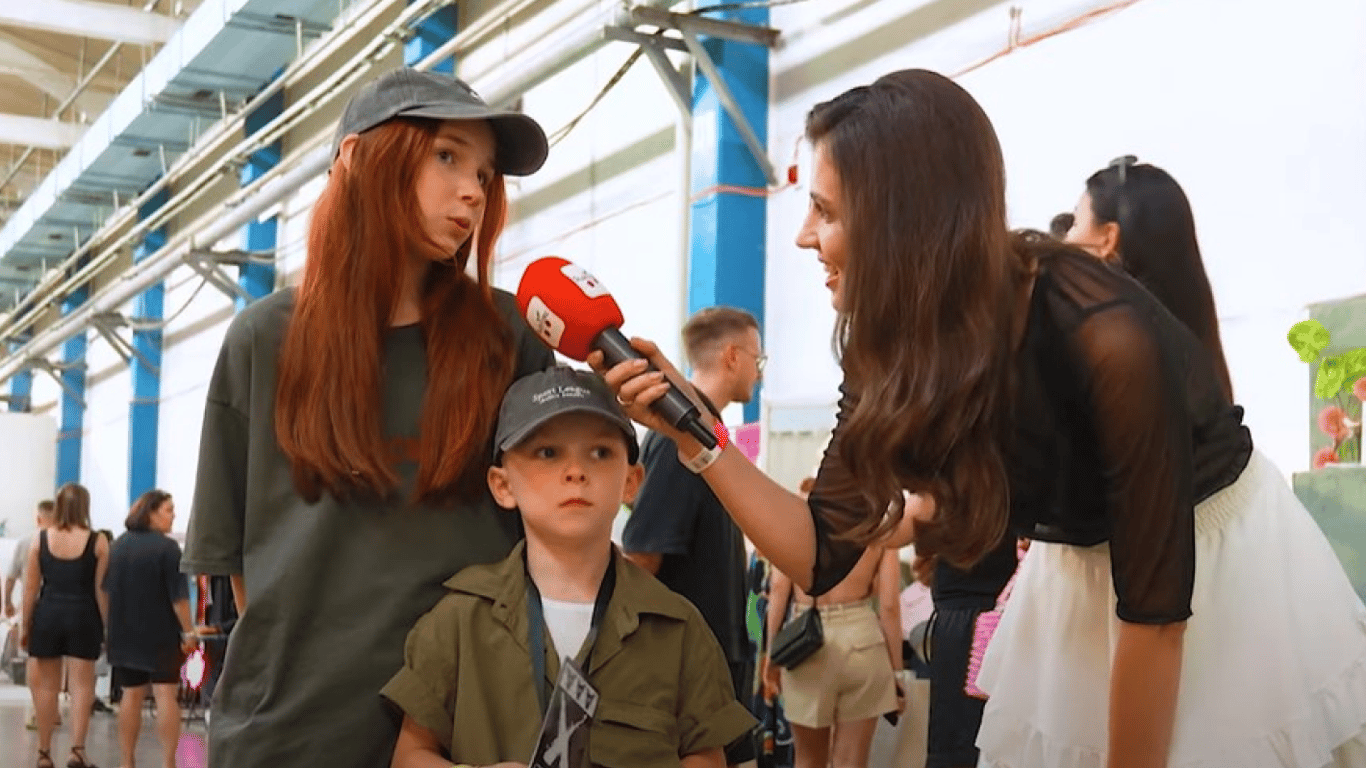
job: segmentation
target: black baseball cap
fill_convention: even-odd
[[[600,416],[619,428],[626,440],[629,464],[635,465],[639,458],[639,448],[634,427],[601,377],[594,373],[565,366],[557,366],[524,376],[513,383],[506,392],[501,405],[495,435],[493,460],[497,464],[506,450],[516,447],[553,418],[570,413],[588,413]]]
[[[535,120],[520,112],[493,109],[465,82],[450,75],[410,68],[399,68],[385,73],[356,92],[345,107],[334,140],[332,157],[336,157],[345,135],[362,133],[397,117],[418,117],[445,120],[488,120],[496,133],[496,169],[506,175],[523,176],[533,173],[542,166],[548,154],[548,141],[542,128]]]

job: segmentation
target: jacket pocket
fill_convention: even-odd
[[[676,717],[672,713],[628,702],[602,699],[598,705],[590,738],[590,759],[593,764],[611,768],[677,768],[680,761],[678,754],[678,726]]]

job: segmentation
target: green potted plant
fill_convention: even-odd
[[[1287,339],[1305,363],[1319,363],[1314,383],[1314,396],[1323,404],[1317,416],[1317,428],[1331,440],[1331,444],[1316,451],[1313,460],[1314,469],[1320,469],[1333,464],[1362,462],[1363,405],[1366,401],[1366,347],[1320,359],[1320,354],[1331,343],[1331,335],[1321,322],[1312,319],[1298,323],[1290,329]]]

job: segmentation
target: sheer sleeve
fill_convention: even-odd
[[[1192,422],[1186,400],[1181,346],[1167,338],[1160,319],[1137,305],[1118,300],[1096,308],[1077,327],[1073,337],[1086,388],[1105,484],[1114,586],[1118,597],[1117,614],[1122,621],[1148,624],[1175,623],[1189,618],[1195,566]]]
[[[867,504],[842,457],[840,449],[842,425],[854,408],[857,399],[842,385],[835,426],[820,465],[814,485],[807,499],[813,516],[816,548],[812,586],[808,593],[814,596],[822,595],[843,580],[862,556],[865,546],[841,536],[868,515]]]

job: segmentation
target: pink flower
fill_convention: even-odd
[[[1360,401],[1366,404],[1366,376],[1363,376],[1354,383],[1352,390],[1354,396]]]
[[[1325,447],[1316,452],[1313,461],[1313,469],[1323,469],[1327,464],[1339,462],[1333,447]]]
[[[1337,441],[1350,436],[1352,428],[1348,425],[1346,415],[1342,408],[1335,406],[1327,406],[1320,413],[1318,417],[1318,427],[1326,435]]]

